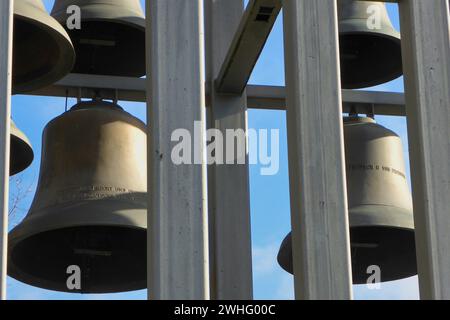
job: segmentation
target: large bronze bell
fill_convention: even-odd
[[[77,73],[140,77],[146,75],[145,54],[145,18],[139,0],[56,0],[52,12],[52,16],[65,26],[68,18],[67,8],[72,5],[78,6],[81,10],[81,29],[68,30],[76,49],[77,59],[73,72]]]
[[[366,283],[370,275],[367,273],[368,267],[374,265],[380,267],[382,282],[395,280],[412,276],[417,273],[415,249],[414,227],[411,197],[406,178],[403,154],[401,141],[398,135],[368,118],[349,117],[345,119],[344,125],[346,156],[348,197],[353,277],[354,284]],[[278,257],[278,261],[282,268],[291,273],[293,272],[292,257],[291,233],[282,243]]]
[[[11,119],[10,148],[10,174],[11,176],[21,172],[30,166],[34,158],[34,155],[32,147],[27,137],[22,131],[18,129],[14,122]]]
[[[384,83],[397,78],[402,75],[402,63],[400,35],[394,28],[390,20],[385,4],[382,2],[343,0],[338,0],[340,44],[342,87],[347,89],[351,89],[369,87]]]
[[[98,101],[80,103],[48,124],[44,130],[41,167],[37,191],[28,215],[9,235],[9,275],[30,285],[57,291],[91,293],[106,293],[128,291],[146,288],[146,238],[147,218],[146,127],[144,123],[124,111],[115,104]],[[67,270],[69,266],[78,266],[81,271],[81,289],[72,291],[66,285],[68,277]]]
[[[34,90],[52,84],[70,72],[73,66],[75,59],[75,53],[70,39],[68,35],[58,22],[47,13],[41,0],[14,0],[14,26],[13,49],[13,93],[20,93]]]

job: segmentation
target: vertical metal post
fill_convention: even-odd
[[[450,299],[450,147],[450,35],[449,4],[448,0],[425,1],[421,0],[402,0],[400,4],[403,58],[405,78],[405,90],[407,109],[413,195],[420,290],[422,299]]]
[[[293,253],[296,299],[351,299],[351,274],[346,183],[345,176],[344,144],[338,42],[337,8],[336,1],[324,0],[284,0],[284,13],[287,103],[287,113],[292,221]]]
[[[146,0],[147,17],[148,97],[149,143],[148,147],[149,171],[149,220],[148,271],[149,297],[153,299],[209,299],[208,226],[206,178],[206,165],[204,161],[205,137],[205,96],[203,10],[203,0]],[[191,164],[177,164],[172,160],[173,147],[179,144],[179,137],[172,141],[172,135],[180,129],[185,129],[177,133],[191,134],[187,142],[193,148],[187,148],[184,152],[192,151]]]
[[[0,2],[0,99],[0,193],[0,206],[2,216],[0,220],[0,300],[6,300],[7,262],[8,215],[9,213],[8,205],[9,185],[10,125],[11,106],[12,70],[12,48],[13,26],[13,0],[4,0]]]
[[[213,164],[208,172],[209,188],[211,280],[211,295],[213,299],[225,300],[236,299],[249,300],[253,298],[251,237],[249,184],[249,169],[247,157],[239,159],[239,154],[234,154],[234,164]],[[242,95],[221,95],[217,93],[214,81],[219,72],[243,13],[243,0],[205,0],[207,31],[207,79],[211,89],[211,98],[210,127],[218,130],[224,137],[223,146],[228,144],[226,130],[238,130],[242,133],[247,131],[247,99],[245,91]],[[226,150],[220,150],[224,161],[228,158]],[[242,160],[246,160],[244,164],[238,164]]]

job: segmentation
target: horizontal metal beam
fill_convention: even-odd
[[[142,78],[117,77],[111,76],[88,75],[80,74],[69,74],[64,78],[51,86],[32,92],[27,93],[27,95],[49,96],[60,97],[66,97],[93,98],[97,96],[106,99],[127,101],[146,102],[146,79]]]
[[[51,86],[28,94],[32,95],[49,96],[91,98],[97,96],[107,99],[115,99],[125,101],[146,102],[145,83],[145,78],[130,78],[74,74],[70,74],[62,80]],[[398,93],[367,91],[343,90],[343,104],[344,112],[348,112],[352,109],[361,114],[370,113],[373,107],[373,113],[379,115],[406,116],[406,111],[404,97],[403,93]],[[286,96],[285,87],[279,86],[270,86],[248,85],[247,88],[248,104],[248,108],[259,109],[286,110]],[[209,91],[207,87],[207,96]]]
[[[246,10],[242,18],[221,68],[217,79],[216,80],[217,91],[221,93],[241,94],[247,86],[248,81],[273,27],[281,9],[282,5],[281,0],[250,0]]]
[[[352,110],[362,114],[374,112],[374,114],[381,115],[402,116],[406,116],[406,111],[403,93],[382,92],[370,91],[342,90],[343,94],[343,106],[344,112],[348,112]],[[248,107],[256,109],[265,109],[286,110],[286,96],[285,87],[267,86],[255,86],[251,85],[247,87]]]

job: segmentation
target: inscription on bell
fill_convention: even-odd
[[[75,201],[95,200],[104,199],[109,199],[113,198],[117,200],[124,200],[133,201],[140,200],[139,193],[125,188],[120,187],[102,186],[86,186],[84,187],[79,187],[71,189],[67,189],[59,191],[57,198],[57,203],[61,203]]]
[[[380,171],[393,174],[401,177],[405,179],[406,181],[406,174],[394,168],[386,166],[381,165],[369,164],[348,164],[347,166],[347,170],[350,171],[359,171],[357,170],[366,171]]]

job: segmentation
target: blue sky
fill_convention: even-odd
[[[290,218],[286,127],[286,114],[282,111],[249,110],[249,127],[257,129],[280,129],[280,172],[274,176],[261,176],[259,165],[252,165],[250,169],[252,232],[254,268],[254,293],[256,299],[293,299],[293,277],[282,270],[275,261],[280,243],[290,230]],[[50,98],[26,96],[13,96],[13,118],[16,123],[28,136],[34,148],[35,160],[32,166],[17,178],[11,179],[11,194],[17,193],[16,182],[20,178],[20,185],[25,189],[30,186],[32,190],[22,202],[19,209],[10,218],[10,228],[18,224],[24,217],[32,200],[37,181],[39,170],[41,143],[41,134],[46,124],[65,110],[65,100],[61,98]],[[284,85],[284,61],[283,50],[282,17],[280,16],[250,80],[250,84],[271,85]],[[38,289],[20,283],[10,278],[8,282],[8,299],[146,299],[146,291],[109,295],[89,295],[65,294]],[[400,281],[383,284],[380,290],[370,290],[363,286],[354,286],[355,299],[418,299],[418,290],[417,277]],[[381,124],[395,131],[403,140],[405,157],[407,161],[408,179],[409,175],[406,122],[405,118],[380,116],[375,119]],[[124,103],[120,104],[129,112],[145,121],[145,105],[141,103]],[[403,92],[403,81],[401,78],[370,90]],[[392,20],[397,29],[399,29],[397,5],[389,4],[388,8]],[[54,0],[44,0],[46,7],[50,10]],[[76,100],[70,99],[69,106],[74,104]]]

